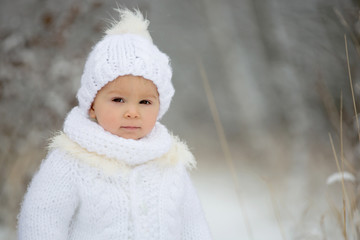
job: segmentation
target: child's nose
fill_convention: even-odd
[[[139,118],[140,116],[140,115],[136,106],[129,106],[125,112],[125,118]]]

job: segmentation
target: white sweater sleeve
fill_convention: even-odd
[[[78,197],[76,190],[73,165],[69,159],[62,152],[55,150],[48,155],[41,165],[39,170],[33,178],[29,186],[24,198],[18,220],[18,240],[63,240],[67,239],[71,219],[77,206]]]
[[[208,240],[212,239],[210,232],[200,201],[198,197],[195,189],[191,181],[189,174],[185,170],[185,195],[184,200],[183,219],[183,223],[182,240]]]

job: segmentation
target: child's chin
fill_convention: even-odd
[[[138,140],[144,137],[145,136],[139,135],[135,134],[137,135],[125,134],[118,134],[120,135],[116,135],[125,139],[129,139]]]

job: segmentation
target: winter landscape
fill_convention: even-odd
[[[77,102],[75,97],[86,58],[91,48],[100,38],[110,19],[118,17],[114,9],[117,5],[140,9],[149,18],[152,37],[162,51],[166,52],[172,60],[173,78],[176,93],[169,111],[162,120],[165,125],[188,143],[198,162],[198,167],[191,174],[215,240],[286,240],[353,240],[360,239],[360,214],[359,207],[360,139],[358,118],[360,87],[360,2],[355,0],[271,0],[267,1],[255,0],[123,0],[119,1],[81,0],[0,0],[0,239],[16,240],[16,219],[26,187],[45,156],[48,138],[61,128],[67,113]]]

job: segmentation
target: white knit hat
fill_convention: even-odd
[[[112,24],[111,28],[106,30],[106,34],[103,39],[94,46],[87,59],[81,81],[81,85],[77,95],[80,109],[86,112],[87,114],[95,98],[98,91],[108,83],[120,76],[129,75],[140,76],[152,81],[156,86],[159,94],[160,106],[158,117],[159,120],[165,113],[169,107],[170,103],[175,91],[171,82],[172,74],[169,57],[158,49],[153,43],[150,35],[147,29],[149,21],[145,19],[139,10],[131,11],[127,9],[116,9],[120,14],[121,20]]]

